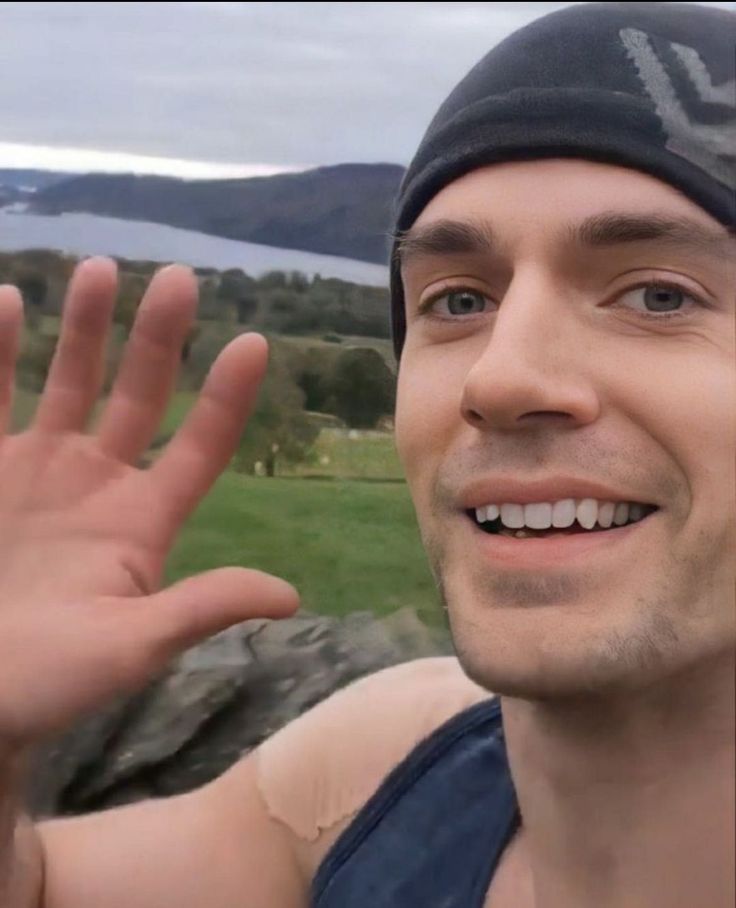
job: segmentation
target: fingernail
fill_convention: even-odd
[[[112,258],[105,256],[92,256],[80,261],[77,266],[77,271],[82,270],[86,270],[91,267],[102,267],[113,271],[117,270],[117,262]]]
[[[169,264],[162,266],[156,270],[155,274],[161,274],[175,270],[180,271],[185,271],[193,275],[193,269],[188,265],[181,263],[169,263]]]

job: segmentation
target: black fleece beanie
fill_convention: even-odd
[[[476,168],[497,162],[556,157],[580,158],[634,168],[673,185],[728,228],[736,227],[736,12],[686,3],[623,2],[582,4],[551,13],[527,25],[494,47],[459,83],[436,113],[402,182],[394,208],[394,237],[409,229],[432,197],[448,184]],[[392,331],[396,357],[400,356],[406,330],[403,289],[395,240],[391,254]]]

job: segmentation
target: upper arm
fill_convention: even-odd
[[[38,827],[45,854],[44,908],[238,908],[305,908],[308,902],[308,882],[302,878],[286,831],[269,818],[257,790],[254,759],[251,754],[215,781],[193,792],[160,800],[152,800],[76,818],[47,821]]]
[[[38,826],[45,852],[46,882],[44,908],[253,908],[307,908],[311,880],[325,854],[395,765],[422,739],[452,715],[490,695],[467,678],[455,658],[437,657],[417,660],[388,668],[353,682],[278,731],[219,778],[197,791],[162,800],[148,801],[79,818],[48,821]]]
[[[391,771],[399,764],[420,741],[458,712],[492,695],[467,678],[455,657],[429,657],[393,666],[355,681],[298,718],[265,741],[254,756],[257,762],[259,790],[271,816],[289,830],[302,875],[311,881],[326,854]]]

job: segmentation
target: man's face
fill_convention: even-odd
[[[736,278],[733,242],[720,224],[670,186],[635,170],[584,161],[558,159],[495,165],[472,172],[444,189],[430,202],[409,233],[402,260],[408,330],[400,364],[397,409],[397,443],[411,489],[425,546],[447,607],[458,654],[467,673],[489,689],[506,695],[539,697],[634,689],[733,650],[736,639],[736,355],[734,335]],[[468,514],[487,505],[549,503],[571,499],[652,504],[658,509],[631,529],[586,530],[544,540],[507,538],[488,533]],[[653,236],[678,218],[694,225],[668,238]],[[613,222],[612,214],[644,223]],[[441,221],[473,225],[471,232]],[[587,221],[583,238],[575,229]]]

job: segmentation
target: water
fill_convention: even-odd
[[[220,270],[238,268],[255,277],[271,270],[300,271],[311,277],[317,273],[326,278],[332,277],[370,286],[388,286],[388,271],[386,267],[340,257],[303,252],[226,239],[200,233],[142,221],[129,221],[81,213],[67,213],[57,216],[34,215],[5,208],[0,210],[0,251],[18,251],[31,248],[53,249],[79,256],[94,255],[112,255],[134,260],[148,260],[164,263],[176,262],[196,267],[210,267]]]

